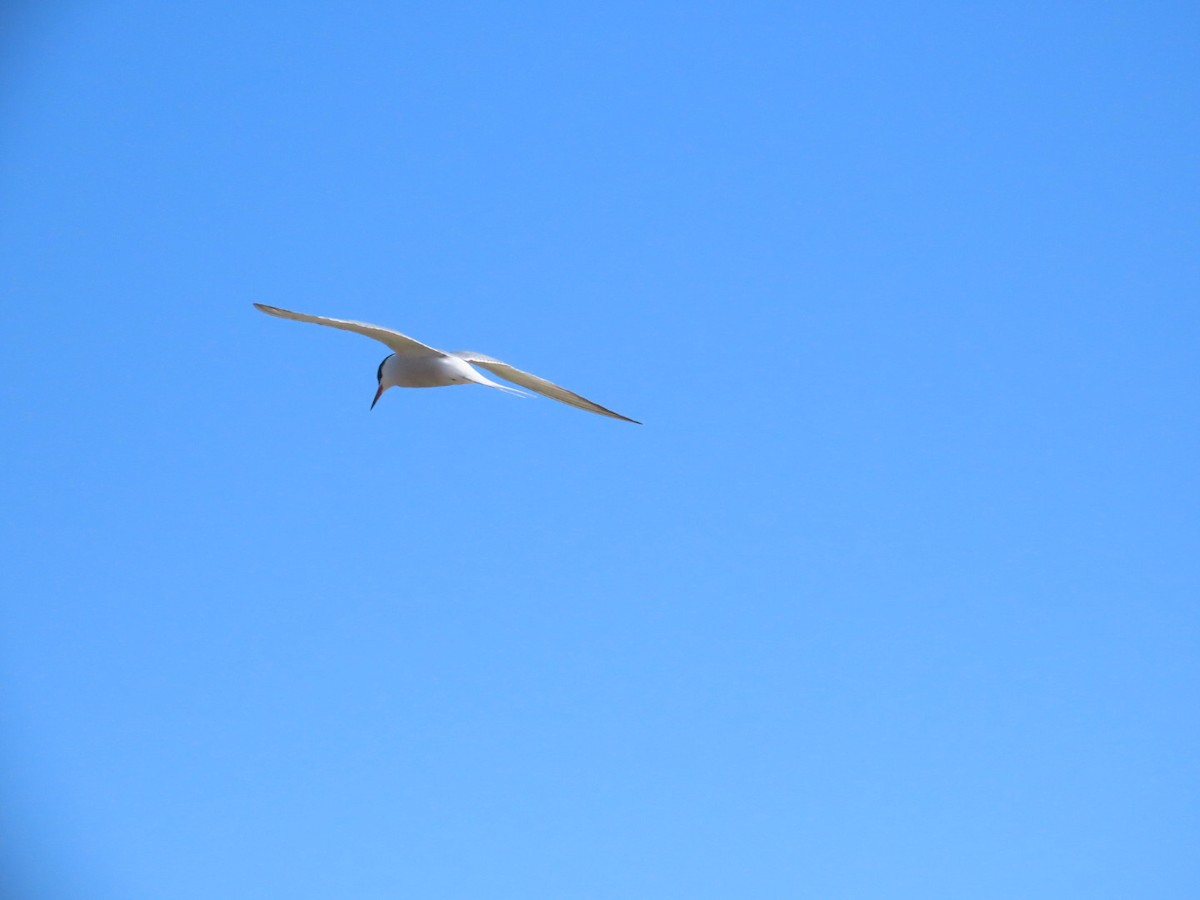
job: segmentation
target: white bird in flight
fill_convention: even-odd
[[[371,405],[371,409],[389,387],[434,387],[464,384],[479,384],[523,396],[524,392],[494,382],[472,367],[478,366],[502,378],[550,398],[587,411],[637,424],[641,423],[612,411],[550,382],[486,355],[469,351],[442,351],[424,344],[396,331],[371,324],[300,313],[254,302],[256,308],[272,316],[317,324],[358,333],[379,341],[394,351],[380,363],[377,372],[378,388]]]

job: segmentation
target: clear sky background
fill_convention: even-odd
[[[3,416],[0,812],[11,895],[190,900],[257,898],[1194,898],[1200,894],[1200,393],[1200,13],[1194,3],[79,3],[6,4],[0,41],[0,412]],[[364,338],[261,316],[251,301],[389,325],[435,345],[493,353],[647,423],[641,427],[477,388],[390,392],[368,413],[383,347]]]

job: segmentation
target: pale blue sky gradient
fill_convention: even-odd
[[[1200,613],[1200,118],[1200,14],[1192,3],[1051,3],[172,4],[113,1],[16,6],[0,43],[0,293],[4,310],[0,754],[6,875],[28,896],[126,898],[939,898],[1193,898],[1200,894]],[[383,348],[359,337],[264,317],[251,301],[389,325],[437,346],[490,352],[645,422],[644,428],[487,390],[391,391],[368,413]]]

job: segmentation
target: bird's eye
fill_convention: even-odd
[[[384,365],[386,361],[386,357],[379,365],[377,372],[377,383],[382,382],[382,374]]]

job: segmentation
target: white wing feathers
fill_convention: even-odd
[[[641,423],[612,411],[581,396],[565,389],[549,381],[518,369],[506,363],[481,353],[470,351],[458,351],[448,354],[485,369],[497,376],[547,397],[587,411],[637,424]]]
[[[277,317],[327,326],[364,335],[383,343],[396,353],[405,356],[447,356],[444,352],[428,346],[396,331],[371,324],[300,313],[254,302],[255,307],[265,313]]]

